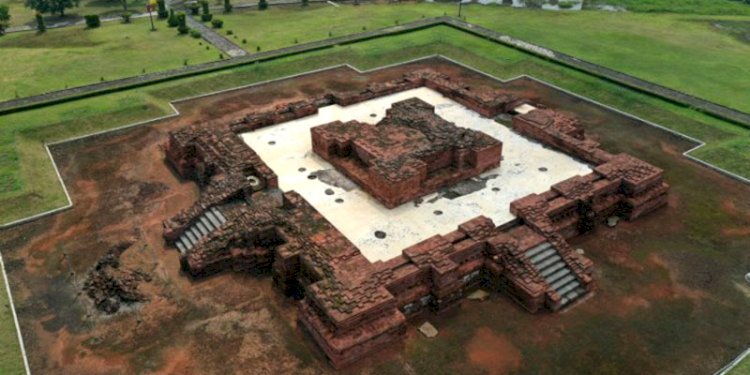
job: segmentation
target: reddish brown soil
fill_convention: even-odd
[[[180,273],[177,252],[164,246],[161,221],[193,203],[197,192],[195,185],[179,181],[164,162],[160,145],[170,130],[196,123],[208,126],[224,120],[333,88],[361,88],[370,81],[394,78],[419,67],[405,66],[363,75],[343,68],[254,88],[240,90],[177,104],[183,115],[155,124],[59,146],[52,150],[75,203],[71,210],[0,232],[0,240],[34,374],[226,374],[329,373],[333,372],[297,325],[295,301],[282,297],[267,275],[222,274],[197,282]],[[710,373],[723,365],[745,342],[750,322],[736,320],[750,305],[738,283],[742,283],[741,270],[750,267],[748,231],[750,227],[750,188],[686,160],[679,154],[692,145],[523,78],[503,86],[550,106],[574,109],[591,133],[600,134],[605,150],[629,152],[665,169],[672,188],[669,207],[632,223],[622,222],[614,229],[604,227],[575,241],[594,260],[599,291],[591,298],[560,314],[530,315],[502,296],[481,303],[467,302],[455,314],[430,318],[441,332],[435,340],[427,340],[410,330],[406,342],[367,359],[344,373],[448,373],[466,369],[483,369],[490,373],[597,373],[592,370],[605,367],[612,373]],[[101,316],[79,292],[86,271],[114,244],[131,237],[136,243],[121,259],[127,267],[144,269],[155,277],[153,282],[141,286],[151,300],[112,316]],[[474,85],[501,85],[454,65],[435,61],[422,63]],[[688,303],[690,319],[670,307]],[[722,346],[704,344],[717,337],[722,337]],[[710,214],[714,216],[697,226],[692,223]]]
[[[470,362],[485,370],[489,375],[501,375],[510,373],[517,370],[521,367],[522,359],[522,355],[509,339],[503,335],[494,333],[491,329],[484,327],[477,330],[474,336],[469,342],[466,349]]]

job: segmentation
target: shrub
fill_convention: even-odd
[[[189,33],[190,29],[186,24],[186,17],[185,13],[181,12],[180,12],[176,14],[176,17],[178,21],[178,32],[183,35]]]
[[[100,17],[97,15],[84,15],[85,23],[88,29],[89,28],[96,28],[100,27],[101,23]]]
[[[202,0],[200,3],[200,4],[202,8],[202,14],[210,14],[210,10],[208,1],[204,0]]]
[[[575,4],[574,2],[568,1],[562,1],[558,3],[559,8],[562,9],[572,9]]]
[[[202,38],[201,37],[201,33],[197,30],[191,30],[189,35],[196,39]]]
[[[247,40],[243,38],[242,40],[242,44],[247,44]]]
[[[256,52],[260,52],[261,51],[261,47],[260,46],[256,46]]]
[[[224,56],[221,52],[219,55],[219,59],[222,60],[224,59]]]
[[[35,16],[37,24],[37,28],[38,32],[45,32],[46,30],[46,25],[42,14],[37,12]]]
[[[232,12],[233,8],[233,7],[231,4],[230,0],[224,0],[224,11],[225,13],[229,13]]]
[[[179,22],[175,14],[173,9],[170,9],[169,12],[169,16],[167,20],[168,27],[173,28],[179,26]]]
[[[125,12],[121,14],[122,22],[127,24],[130,23],[131,23],[131,18],[132,14],[129,12]]]
[[[4,4],[0,4],[0,36],[4,35],[6,29],[9,27],[10,23],[11,16],[9,10],[9,6]]]
[[[200,5],[196,3],[189,5],[189,8],[191,15],[199,15],[200,9]]]
[[[218,29],[222,28],[223,26],[223,20],[219,19],[213,19],[211,22],[213,28]]]
[[[232,30],[227,30],[226,33],[226,35],[232,35],[234,34]]]
[[[310,5],[309,4],[309,0],[302,0],[301,4],[302,4],[303,7],[306,6]]]
[[[213,15],[211,14],[202,14],[201,17],[201,21],[206,22],[208,22],[212,20],[213,19]]]
[[[267,0],[260,0],[258,4],[259,11],[260,10],[266,10],[268,8],[268,4]]]
[[[166,8],[165,0],[157,0],[157,10],[158,18],[161,19],[166,19],[169,15],[169,13]]]

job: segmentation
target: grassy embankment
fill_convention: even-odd
[[[0,374],[9,375],[18,375],[25,374],[25,370],[21,355],[21,351],[17,339],[17,333],[8,298],[4,277],[0,273]],[[1,273],[5,270],[0,270]]]
[[[118,16],[124,12],[123,6],[121,1],[106,0],[86,0],[78,2],[80,6],[66,9],[64,18],[56,15],[45,14],[45,21],[48,25],[55,23],[72,20],[78,20],[82,19],[83,15],[94,14],[98,14],[103,17],[108,16]],[[36,27],[35,16],[35,11],[24,6],[25,0],[0,0],[0,4],[5,4],[9,6],[11,17],[11,26],[15,26],[28,25]],[[132,13],[140,13],[145,12],[146,0],[128,0],[128,11]]]
[[[448,56],[503,78],[511,78],[521,74],[528,74],[706,141],[709,145],[695,154],[701,158],[750,177],[750,155],[742,151],[748,144],[749,130],[637,92],[446,27],[435,28],[338,47],[230,70],[72,102],[0,117],[0,123],[9,124],[0,128],[0,146],[4,156],[0,163],[0,201],[5,208],[0,214],[0,223],[63,205],[66,201],[45,151],[43,143],[148,119],[169,113],[168,102],[180,98],[346,62],[365,69],[437,53]]]
[[[0,100],[8,100],[81,85],[131,76],[149,72],[178,68],[186,64],[196,64],[219,59],[219,51],[205,42],[186,36],[179,36],[176,30],[160,25],[157,32],[151,32],[148,19],[136,19],[131,24],[105,23],[100,28],[87,30],[82,26],[75,26],[59,29],[51,29],[42,34],[27,32],[9,34],[0,38],[0,56],[10,56],[11,63],[0,64]]]

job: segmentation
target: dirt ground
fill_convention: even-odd
[[[444,61],[432,60],[361,75],[343,68],[176,104],[182,116],[151,125],[58,146],[52,150],[75,205],[63,213],[0,232],[0,247],[5,258],[33,374],[222,374],[335,373],[297,325],[295,301],[282,296],[272,285],[271,276],[227,273],[196,281],[180,273],[177,251],[164,246],[161,221],[192,205],[198,190],[192,183],[180,181],[164,163],[161,146],[170,130],[194,124],[207,126],[284,102],[323,92],[329,88],[359,88],[372,81],[391,79],[424,64],[476,85],[500,86],[548,105],[567,109],[582,119],[589,133],[597,135],[607,151],[629,152],[666,170],[665,179],[672,187],[669,206],[635,222],[622,222],[614,229],[603,227],[572,242],[594,260],[599,291],[592,297],[562,313],[529,315],[502,294],[483,302],[465,301],[458,310],[441,316],[427,316],[410,327],[406,340],[342,372],[349,373],[585,374],[712,373],[748,345],[750,326],[750,286],[742,277],[750,268],[750,187],[686,160],[680,153],[693,144],[524,78],[503,85]],[[99,313],[80,290],[87,272],[107,250],[127,238],[135,243],[121,258],[125,266],[145,270],[154,280],[140,286],[150,300],[108,316]],[[413,328],[427,318],[441,331],[436,339],[425,339]]]

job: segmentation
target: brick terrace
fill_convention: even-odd
[[[182,268],[196,278],[225,270],[271,270],[275,281],[284,292],[304,296],[299,303],[299,320],[335,367],[345,366],[403,336],[407,321],[425,311],[442,311],[457,306],[465,292],[481,284],[505,292],[532,313],[544,309],[557,311],[593,291],[592,262],[572,249],[565,240],[591,229],[613,215],[632,220],[665,204],[668,187],[662,180],[662,170],[626,154],[608,154],[584,133],[577,120],[545,107],[512,118],[514,131],[597,166],[592,173],[561,181],[542,194],[532,194],[511,203],[511,211],[519,220],[498,226],[482,215],[462,224],[453,232],[435,236],[404,249],[401,255],[387,261],[371,263],[348,240],[297,193],[279,191],[275,174],[236,134],[314,114],[319,107],[332,104],[349,105],[425,85],[487,117],[510,113],[523,102],[509,93],[473,88],[429,70],[410,73],[399,79],[372,85],[362,92],[333,92],[309,100],[285,104],[270,112],[254,114],[222,126],[209,129],[190,128],[172,132],[166,147],[166,158],[182,177],[197,181],[201,187],[200,199],[190,208],[164,222],[164,238],[179,249]]]

